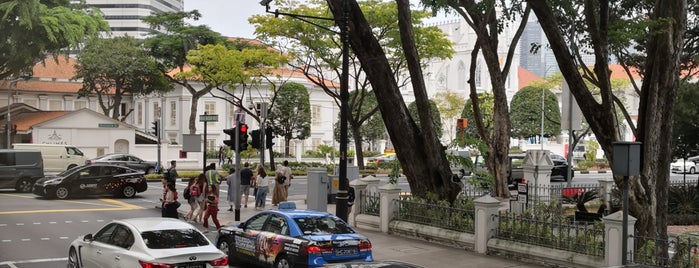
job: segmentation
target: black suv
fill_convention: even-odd
[[[523,161],[525,157],[525,154],[509,154],[508,177],[508,184],[516,184],[521,183],[523,176],[524,178],[523,165]],[[550,154],[550,157],[553,164],[551,176],[551,180],[562,180],[566,182],[568,181],[567,171],[568,165],[567,160],[562,156],[555,154]],[[571,180],[574,174],[571,171]]]

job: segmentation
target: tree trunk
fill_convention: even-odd
[[[659,29],[651,29],[647,44],[646,68],[641,92],[636,140],[643,143],[642,147],[641,172],[640,176],[630,177],[630,214],[637,218],[636,230],[640,236],[667,238],[667,196],[669,175],[667,171],[670,163],[671,155],[672,119],[675,99],[679,78],[679,58],[681,53],[686,26],[687,0],[671,0],[669,1],[657,1],[652,19],[669,18]],[[551,8],[545,1],[528,1],[534,10],[549,41],[563,75],[568,83],[572,94],[576,99],[609,162],[613,164],[613,142],[620,140],[614,112],[611,88],[604,88],[608,81],[601,85],[602,102],[598,103],[587,88],[570,54],[566,43],[559,29]],[[607,59],[598,59],[595,68],[595,74],[604,74],[603,70],[606,66],[602,66],[598,63]],[[607,47],[595,47],[596,56],[604,56]],[[615,182],[620,187],[624,187],[621,176],[615,176]],[[660,249],[657,254],[666,255],[667,251]],[[606,35],[595,38],[605,39]]]
[[[355,146],[355,165],[357,165],[359,170],[360,170],[364,169],[363,156],[362,139],[360,130],[361,126],[356,126],[353,124],[351,124],[351,130],[353,135]]]
[[[349,5],[349,36],[351,48],[360,61],[374,90],[383,119],[401,165],[410,185],[411,191],[415,196],[425,197],[428,192],[436,193],[441,199],[453,200],[460,190],[455,184],[451,183],[451,173],[441,145],[435,137],[434,129],[426,128],[422,133],[410,116],[394,76],[382,47],[373,34],[364,16],[355,0],[348,1]],[[423,85],[419,68],[414,68],[416,60],[409,60],[411,74],[415,91],[425,90]],[[343,0],[326,0],[336,20],[343,18]],[[405,30],[411,31],[404,24],[401,28],[401,34],[405,47],[413,44],[413,51],[407,52],[416,56],[412,35]],[[409,25],[409,9],[407,15],[403,9],[399,14],[399,21]],[[432,118],[428,116],[420,122],[431,122]],[[407,2],[403,1],[403,8],[408,9]],[[421,119],[426,111],[422,111]]]
[[[198,107],[197,103],[198,103],[200,96],[196,94],[192,94],[192,98],[191,100],[192,102],[190,107],[189,126],[189,134],[195,134],[196,132],[196,122]]]

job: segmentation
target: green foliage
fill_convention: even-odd
[[[308,89],[299,83],[291,82],[287,82],[280,87],[276,93],[277,97],[270,112],[268,122],[275,135],[283,137],[287,146],[285,152],[288,153],[288,144],[291,139],[306,139],[310,134],[310,127],[311,115]]]
[[[674,148],[673,155],[674,158],[687,158],[687,156],[691,156],[699,154],[699,136],[695,134],[699,132],[699,127],[696,123],[699,119],[699,110],[696,108],[699,107],[699,83],[694,83],[682,82],[677,93],[678,95],[674,109],[673,126],[673,144],[672,148]]]
[[[146,51],[141,48],[139,41],[132,37],[124,36],[108,39],[96,38],[89,41],[85,47],[78,55],[78,62],[75,67],[77,72],[74,79],[83,81],[78,93],[78,97],[86,97],[97,93],[104,114],[114,119],[121,119],[120,109],[121,99],[124,95],[135,96],[147,95],[153,92],[165,92],[171,90],[172,86],[167,79],[159,70],[155,61],[147,55]]]
[[[443,132],[442,127],[442,122],[440,113],[436,103],[432,100],[429,100],[430,110],[432,114],[436,135],[437,137],[441,137]],[[417,106],[416,102],[413,102],[408,105],[408,111],[420,130],[422,131],[425,127],[421,127],[420,119],[418,113]]]
[[[375,95],[371,92],[367,92],[358,90],[349,92],[349,106],[352,107],[350,116],[348,119],[349,126],[348,139],[353,139],[360,144],[364,141],[373,141],[384,138],[386,131],[380,112],[377,108],[378,106]],[[340,142],[340,112],[338,112],[337,119],[334,123],[333,134],[335,141]],[[354,137],[354,131],[352,130],[359,127],[360,137]]]
[[[493,127],[493,118],[494,98],[492,94],[488,93],[479,93],[478,95],[479,105],[481,116],[483,120],[483,124],[486,130],[486,134],[489,136],[492,135]],[[467,100],[461,115],[462,118],[468,118],[468,126],[465,131],[466,138],[480,139],[476,125],[475,116],[473,110],[472,99]]]
[[[396,160],[391,162],[390,161],[391,170],[389,174],[389,183],[395,185],[397,182],[398,178],[400,175],[401,168],[400,166],[400,162]]]
[[[557,97],[550,90],[528,86],[521,89],[514,95],[510,104],[510,116],[512,128],[512,137],[523,139],[541,135],[541,131],[542,112],[544,117],[544,135],[549,137],[558,135],[561,131],[561,117]],[[542,96],[544,104],[544,110],[542,111]]]
[[[0,33],[2,33],[2,42],[0,42],[0,80],[16,75],[31,71],[37,60],[44,60],[48,55],[68,52],[66,48],[75,48],[89,37],[96,37],[100,31],[109,31],[109,27],[99,11],[95,9],[85,9],[69,4],[68,1],[6,0],[0,2]]]
[[[445,200],[439,200],[437,195],[433,193],[427,193],[424,199],[413,196],[405,196],[401,198],[399,210],[399,219],[406,221],[442,228],[470,233],[474,232],[475,227],[474,223],[475,217],[473,212],[475,208],[472,199],[458,198],[451,204]]]

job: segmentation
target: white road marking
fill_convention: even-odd
[[[59,237],[59,239],[64,240],[69,239],[69,237]]]
[[[40,238],[40,240],[45,241],[47,241],[51,239],[49,238]]]
[[[48,223],[50,224],[57,224],[57,222],[53,221],[51,222]]]
[[[42,223],[38,222],[35,222],[32,224],[36,225],[40,225]]]
[[[6,224],[0,224],[0,227],[5,227],[8,225]]]
[[[81,223],[87,223],[90,221],[86,220],[82,220]]]
[[[31,239],[25,238],[20,240],[23,242],[27,242],[32,240]]]
[[[23,223],[16,223],[16,226],[22,226],[25,224]]]
[[[13,240],[2,240],[3,243],[11,242]]]
[[[57,262],[66,261],[69,259],[66,257],[62,258],[59,258],[41,259],[25,260],[21,261],[6,261],[0,262],[0,266],[4,265],[8,265],[8,266],[13,268],[17,268],[17,266],[13,264],[33,263],[52,262]]]
[[[69,224],[73,222],[71,221],[65,221],[65,223]]]

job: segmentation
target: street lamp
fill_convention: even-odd
[[[349,115],[348,104],[349,95],[348,91],[349,83],[348,77],[349,65],[349,37],[348,33],[349,21],[349,4],[348,0],[343,0],[343,14],[342,19],[338,20],[333,18],[329,18],[279,12],[279,10],[270,11],[269,5],[273,0],[261,0],[260,4],[266,8],[266,12],[273,14],[277,17],[280,15],[288,16],[305,22],[329,31],[340,35],[342,46],[342,71],[340,80],[340,142],[339,187],[337,197],[336,216],[347,222],[349,212],[348,205],[348,196],[349,182],[347,176],[347,163],[348,119]],[[339,32],[313,22],[307,19],[317,19],[334,21],[340,28]]]

